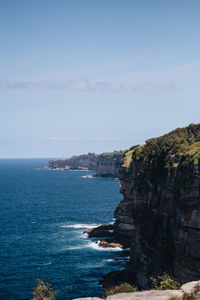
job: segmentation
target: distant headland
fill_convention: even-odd
[[[123,156],[125,151],[115,151],[113,152],[109,152],[100,154],[90,153],[77,156],[72,156],[71,158],[67,159],[58,159],[50,160],[47,169],[56,170],[81,170],[85,171],[90,170],[90,171],[94,171],[97,173],[93,176],[108,177],[118,177],[119,173],[120,162]]]

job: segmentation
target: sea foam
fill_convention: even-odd
[[[62,225],[59,227],[63,228],[67,228],[82,229],[87,229],[91,228],[96,227],[99,225],[97,224],[71,224],[69,225]]]
[[[113,247],[115,248],[111,247],[108,247],[104,248],[100,246],[99,245],[100,241],[95,241],[97,242],[90,242],[88,245],[89,247],[95,250],[108,251],[122,251],[123,249],[119,247]]]
[[[82,178],[94,178],[94,176],[92,175],[86,175],[82,176]]]

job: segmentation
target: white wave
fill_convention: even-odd
[[[82,178],[94,178],[94,176],[92,175],[86,175],[82,176]]]
[[[69,246],[61,250],[64,251],[77,250],[79,250],[86,247],[83,246]]]
[[[43,266],[51,265],[51,262],[47,262],[49,263],[44,263]]]
[[[88,235],[89,234],[85,233],[81,235],[81,238],[85,238],[84,239],[88,238]]]
[[[103,261],[108,262],[112,262],[116,260],[112,259],[104,259]]]
[[[87,229],[99,226],[98,224],[71,224],[69,225],[62,225],[59,227],[63,228],[67,228],[82,229]]]
[[[90,242],[88,245],[89,247],[96,250],[107,251],[122,251],[123,249],[119,247],[114,247],[116,248],[110,247],[108,247],[104,248],[100,246],[99,245],[100,241],[95,241],[97,242]]]

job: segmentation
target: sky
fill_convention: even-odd
[[[61,158],[91,152],[97,153],[128,149],[133,145],[144,143],[146,139],[159,136],[177,128],[200,122],[200,1],[195,0],[47,0],[0,0],[0,158],[28,158],[36,157]]]

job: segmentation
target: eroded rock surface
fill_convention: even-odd
[[[121,152],[104,153],[100,155],[99,155],[97,163],[96,175],[94,176],[109,177],[118,177],[119,173],[120,162],[124,154],[124,151],[119,151]]]
[[[91,228],[84,231],[83,234],[88,234],[88,237],[108,237],[113,236],[113,225],[111,224],[104,224],[100,225],[101,226]]]
[[[200,281],[194,281],[192,282],[188,282],[188,283],[181,286],[180,290],[152,290],[129,293],[121,293],[110,296],[107,297],[106,300],[168,300],[173,296],[179,297],[183,296],[184,293],[190,294],[194,292],[196,286],[200,284]],[[77,299],[73,299],[76,300],[99,300],[103,298],[79,298]]]
[[[200,125],[193,124],[185,128],[178,129],[160,138],[148,140],[144,146],[139,146],[132,149],[126,154],[121,167],[119,175],[121,186],[121,192],[124,198],[116,209],[115,214],[116,221],[114,225],[114,231],[116,235],[129,238],[131,242],[131,258],[126,270],[128,275],[129,281],[136,284],[140,288],[146,288],[151,287],[151,276],[161,274],[167,271],[176,279],[182,283],[192,280],[198,280],[200,277],[200,173]]]
[[[50,160],[49,163],[49,168],[46,169],[77,170],[87,170],[96,171],[96,175],[93,176],[102,177],[118,177],[120,164],[120,160],[122,159],[124,152],[125,151],[113,151],[115,152],[104,153],[100,154],[90,153],[77,156],[72,156],[71,158],[67,159],[58,159]]]
[[[98,155],[97,154],[89,153],[88,154],[84,154],[79,156],[72,156],[71,158],[67,159],[58,159],[50,160],[49,163],[49,167],[52,169],[67,169],[76,170],[80,169],[87,170],[92,170],[96,171],[97,163],[98,159]]]

